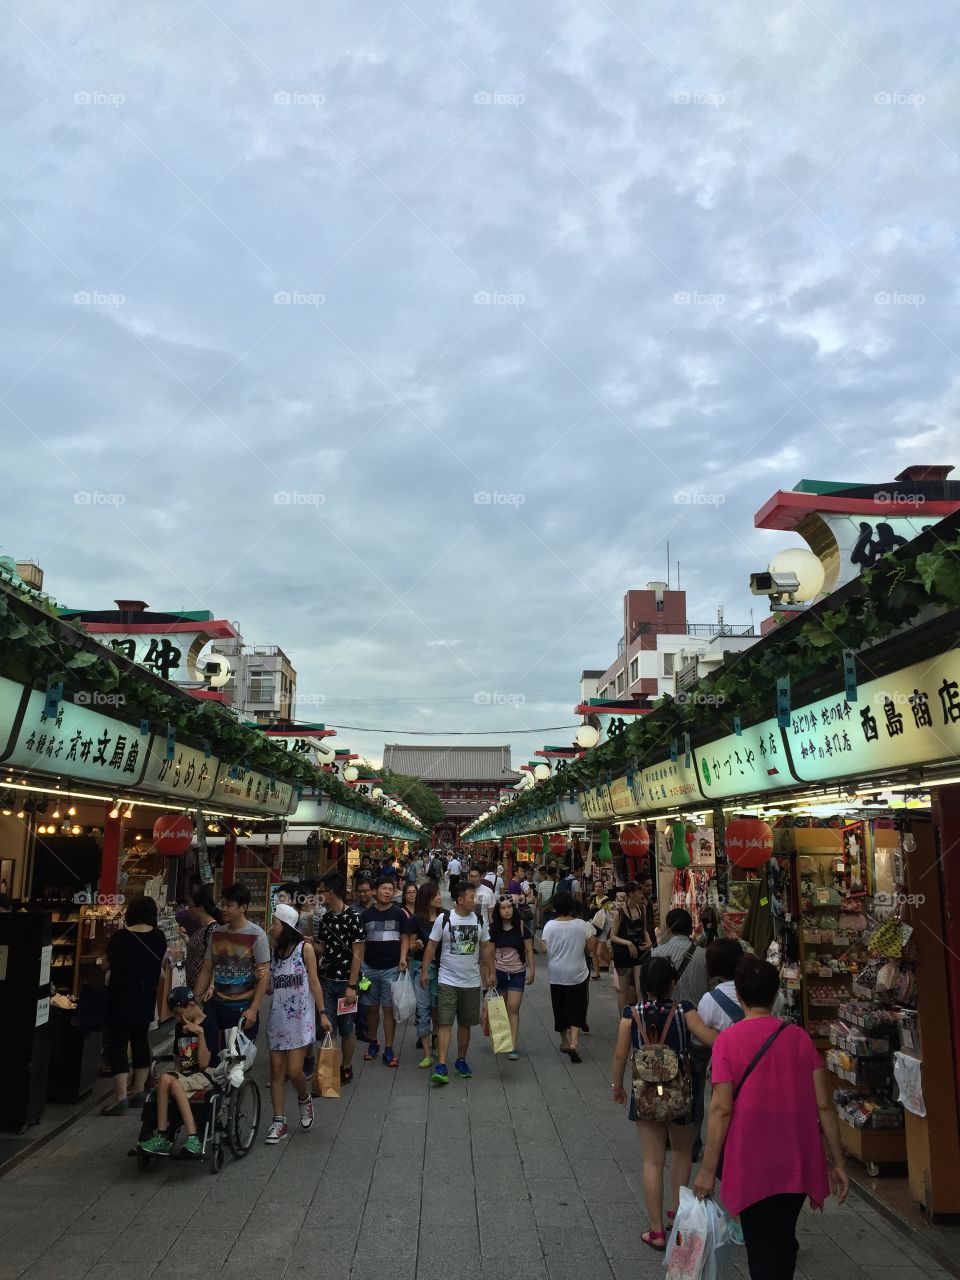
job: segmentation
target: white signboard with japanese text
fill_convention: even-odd
[[[139,785],[145,770],[149,736],[141,736],[136,728],[104,714],[99,710],[74,702],[61,700],[55,719],[48,718],[45,713],[46,698],[43,691],[33,690],[14,746],[4,762],[17,767],[109,784],[118,788]],[[90,693],[91,702],[98,695]]]
[[[694,749],[701,791],[710,800],[763,792],[788,787],[795,781],[790,771],[780,729],[774,717],[742,730],[740,735],[733,733]]]
[[[786,734],[795,773],[805,782],[826,782],[835,778],[960,757],[960,650],[951,651],[859,685],[857,702],[848,704],[842,692],[794,710]]]
[[[158,735],[153,739],[142,786],[166,794],[182,795],[186,801],[192,802],[209,799],[213,794],[219,762],[214,757],[207,758],[203,751],[175,743],[172,760],[167,759],[166,738]]]

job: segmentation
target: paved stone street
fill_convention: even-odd
[[[622,1109],[609,1102],[609,1069],[618,1004],[607,979],[591,984],[591,1035],[583,1041],[584,1064],[575,1066],[556,1050],[544,966],[521,1011],[524,1055],[519,1063],[496,1059],[478,1032],[471,1056],[475,1079],[437,1090],[416,1067],[411,1027],[397,1071],[357,1060],[356,1078],[341,1101],[317,1102],[317,1123],[276,1148],[262,1144],[270,1111],[266,1087],[261,1139],[246,1160],[234,1162],[228,1153],[221,1176],[186,1162],[155,1163],[143,1174],[126,1155],[137,1129],[136,1118],[82,1120],[0,1181],[0,1280],[82,1280],[141,1280],[226,1275],[232,1280],[269,1280],[320,1275],[326,1280],[446,1280],[511,1277],[521,1280],[627,1280],[662,1275],[661,1258],[638,1242],[644,1226],[638,1140]],[[801,1272],[818,1280],[917,1280],[923,1275],[944,1276],[869,1208],[853,1198],[845,1208],[803,1214]],[[743,1249],[732,1249],[731,1271],[745,1274]],[[262,1054],[256,1075],[266,1078]]]

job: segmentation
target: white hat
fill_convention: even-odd
[[[293,928],[297,927],[299,920],[299,915],[297,911],[293,906],[286,903],[279,903],[274,910],[274,916]]]

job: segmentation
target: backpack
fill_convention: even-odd
[[[427,873],[428,878],[437,882],[441,881],[444,874],[442,864],[438,858],[434,858],[429,865]]]
[[[685,1123],[689,1120],[692,1099],[691,1074],[685,1022],[681,1016],[678,1022],[683,1050],[679,1053],[665,1044],[671,1026],[680,1011],[675,1001],[669,1011],[659,1037],[651,1037],[636,1008],[631,1008],[631,1014],[637,1027],[641,1045],[634,1053],[632,1065],[632,1085],[636,1119],[662,1122]]]
[[[724,993],[718,990],[715,990],[709,993],[712,999],[731,1020],[734,1023],[741,1021],[745,1016],[742,1008],[736,1004]]]

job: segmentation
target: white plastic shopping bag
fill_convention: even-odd
[[[404,1022],[413,1016],[416,1011],[416,997],[411,976],[408,971],[400,974],[399,978],[391,984],[391,989],[394,1013],[398,1023]]]
[[[699,1200],[690,1188],[682,1187],[680,1191],[680,1200],[664,1261],[667,1280],[708,1280],[708,1264],[712,1265],[713,1249],[713,1225],[711,1221],[712,1211],[708,1202]]]

